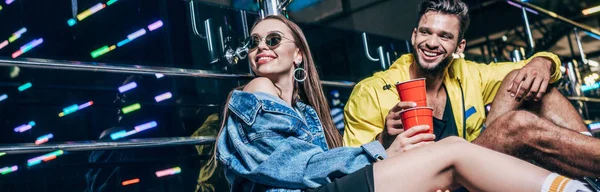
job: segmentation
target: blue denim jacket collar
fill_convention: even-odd
[[[280,98],[265,92],[257,92],[253,93],[257,100],[249,99],[241,99],[245,97],[235,96],[233,95],[237,95],[244,94],[244,92],[237,90],[235,90],[228,105],[230,109],[246,123],[250,125],[253,124],[258,112],[261,108],[266,111],[277,112],[283,113],[294,117],[300,119],[302,119],[294,110],[291,106],[288,105],[285,101]],[[307,105],[299,101],[295,103],[299,108],[302,113]],[[249,109],[245,113],[241,112],[241,109]]]

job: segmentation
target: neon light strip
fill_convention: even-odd
[[[132,184],[138,183],[141,181],[137,178],[129,180],[127,180],[122,182],[123,187],[124,186]]]
[[[0,101],[2,101],[8,98],[7,94],[4,94],[0,96]]]
[[[93,101],[90,101],[80,105],[75,104],[63,109],[63,112],[59,113],[59,117],[63,117],[64,116],[80,110],[88,107],[92,105],[93,105]]]
[[[105,4],[99,3],[81,13],[77,15],[77,19],[80,21],[81,21],[91,15],[101,10],[107,6],[103,5]]]
[[[128,35],[127,37],[129,40],[133,40],[145,34],[146,34],[146,30],[142,28],[143,29],[137,30],[137,31],[133,33]]]
[[[117,46],[120,47],[130,42],[132,40],[128,39],[124,39],[126,40],[123,40],[117,43]]]
[[[58,150],[38,157],[33,158],[28,160],[28,166],[31,166],[39,164],[42,160],[47,161],[51,160],[59,156],[64,154],[64,151],[62,150]]]
[[[597,82],[592,85],[583,85],[581,86],[581,90],[584,92],[597,89],[600,88],[600,82]]]
[[[42,159],[39,160],[28,162],[28,166],[33,166],[38,164],[41,163]]]
[[[11,43],[15,41],[16,40],[22,36],[20,35],[11,35],[13,36],[9,37],[8,41]]]
[[[108,46],[104,46],[100,48],[92,52],[91,51],[91,55],[94,59],[95,58],[104,54],[110,51],[110,48]]]
[[[163,26],[163,22],[160,20],[157,21],[153,23],[148,26],[149,31],[153,31]]]
[[[9,5],[15,1],[13,0],[7,0],[4,2],[8,5]]]
[[[78,106],[78,110],[80,110],[90,106],[93,105],[93,101],[90,101],[88,102]]]
[[[127,133],[123,136],[126,137],[132,135],[136,133],[138,133],[138,131],[136,130],[133,130],[126,132]]]
[[[53,138],[53,134],[51,133],[49,134],[48,134],[41,136],[37,138],[38,140],[45,139],[49,139]]]
[[[23,54],[24,53],[20,50],[18,50],[12,54],[12,58],[15,58]]]
[[[118,1],[116,0],[111,0],[109,1],[105,4],[110,5],[114,3]]]
[[[6,154],[5,152],[0,152],[0,157]]]
[[[113,4],[118,1],[116,0],[110,0],[105,4],[99,3],[82,12],[76,16],[79,21],[81,21],[88,17]],[[76,18],[72,18],[68,20],[67,23],[70,26],[74,26],[76,23],[77,25],[77,20],[74,19]]]
[[[24,125],[21,125],[15,128],[14,131],[20,133],[31,129],[32,127],[33,126],[26,124],[22,124]]]
[[[155,172],[155,173],[157,177],[162,177],[164,176],[177,174],[181,172],[181,168],[179,167],[176,167],[168,169]]]
[[[63,109],[64,114],[66,115],[74,112],[78,110],[78,106],[79,105],[75,104],[73,105],[72,105]]]
[[[22,53],[25,53],[33,48],[37,46],[43,42],[43,39],[39,38],[41,39],[37,39],[32,41],[25,45],[19,48],[24,52]]]
[[[146,29],[142,28],[128,35],[127,34],[127,39],[122,40],[115,45],[110,46],[112,47],[105,46],[91,52],[91,57],[96,58],[109,52],[117,48],[117,47],[121,47],[137,38],[141,37],[142,36],[147,33]],[[149,25],[148,24],[148,29],[151,31],[155,30],[163,26],[163,21],[159,20],[155,22]],[[163,76],[164,75],[160,74],[160,77],[157,74],[157,78],[160,78]]]
[[[126,132],[125,130],[121,130],[121,131],[114,133],[110,135],[111,137],[111,139],[115,140],[117,139],[126,137],[132,135],[139,132],[135,131],[137,130],[133,130]]]
[[[598,6],[593,7],[586,9],[582,10],[582,14],[587,15],[595,13],[599,11],[600,11],[600,5]]]
[[[102,47],[92,52],[91,55],[94,59],[95,58],[105,54],[115,49],[116,47],[117,46],[113,45],[109,47],[107,46]]]
[[[24,27],[22,28],[16,32],[14,33],[13,34],[13,35],[18,36],[19,36],[25,33],[26,31],[27,33],[27,29]]]
[[[18,166],[16,165],[9,167],[5,167],[1,169],[0,170],[0,174],[4,175],[9,173],[14,172],[18,170]]]
[[[43,159],[43,162],[45,162],[56,159],[57,156],[53,155],[51,156],[49,156]]]
[[[49,139],[53,138],[53,134],[49,133],[51,134],[48,134],[38,137],[35,142],[36,145],[39,145],[48,141],[49,141]]]
[[[507,1],[507,3],[513,6],[520,8],[522,8],[522,6],[516,3],[509,1]],[[534,14],[538,15],[539,13],[537,11],[527,8],[526,9],[526,10]]]
[[[160,73],[156,73],[155,75],[157,79],[159,79],[163,77],[164,77],[164,75]]]
[[[140,104],[138,103],[134,103],[136,104],[133,104],[129,106],[122,108],[122,112],[125,114],[135,111],[141,108]]]
[[[120,138],[124,137],[124,136],[127,132],[125,130],[121,130],[121,131],[113,133],[110,135],[111,139],[115,140]]]
[[[39,139],[35,141],[35,144],[38,145],[45,143],[49,141],[49,139],[45,138],[47,139]]]
[[[596,35],[597,34],[591,33],[586,31],[587,35],[592,37],[598,40],[600,40],[600,36]]]
[[[10,41],[6,40],[1,43],[0,44],[0,49],[1,49],[8,45],[10,43],[8,42]]]
[[[136,82],[132,82],[130,83],[129,83],[118,88],[119,92],[122,93],[128,91],[137,87],[137,83]]]
[[[164,100],[169,99],[173,96],[172,95],[170,92],[165,92],[167,93],[164,93],[155,97],[156,102],[160,102]]]
[[[26,83],[18,87],[18,90],[21,92],[28,89],[32,87],[32,84],[29,82]]]
[[[135,129],[138,133],[139,132],[152,128],[156,127],[157,125],[156,121],[151,121],[153,122],[149,122],[141,125],[135,126],[134,130]]]
[[[19,126],[14,129],[15,132],[21,133],[26,131],[32,129],[33,126],[35,126],[35,122],[34,121],[30,121],[28,124],[24,124]]]
[[[23,46],[21,46],[20,50],[19,50],[12,54],[12,57],[15,58],[23,54],[36,47],[42,43],[43,43],[43,38],[38,38],[40,39],[35,39],[28,43]]]

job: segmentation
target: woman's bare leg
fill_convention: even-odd
[[[376,191],[435,191],[439,189],[445,189],[454,188],[460,185],[464,186],[471,191],[534,191],[539,192],[546,178],[550,172],[518,159],[467,142],[457,137],[452,137],[408,152],[402,155],[379,162],[374,165],[374,179]]]

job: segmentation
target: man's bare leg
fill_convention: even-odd
[[[505,91],[514,72],[513,71],[501,85],[486,121],[487,128],[473,143],[527,160],[533,160],[538,164],[550,170],[574,177],[587,176],[600,176],[600,151],[594,150],[600,148],[600,140],[578,133],[587,130],[580,116],[567,99],[559,92],[553,88],[537,103],[518,102]],[[532,112],[516,110],[525,108]]]
[[[539,165],[549,170],[576,178],[587,176],[600,177],[600,149],[600,140],[592,137],[581,134],[576,131],[560,127],[549,121],[527,111],[511,111],[497,118],[473,143],[507,154],[526,160],[532,160]]]
[[[507,75],[497,92],[497,94],[492,104],[491,109],[484,124],[489,125],[497,119],[500,116],[510,111],[522,109],[535,113],[561,127],[581,132],[588,131],[580,115],[567,99],[555,88],[550,88],[540,101],[536,102],[532,100],[517,101],[514,97],[511,97],[507,89],[510,85],[511,80],[518,70],[515,70]]]

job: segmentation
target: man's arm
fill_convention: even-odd
[[[344,139],[344,146],[348,146],[357,147],[363,144],[373,141],[378,134],[382,131],[384,126],[383,117],[381,114],[381,107],[378,102],[377,93],[373,88],[360,83],[354,87],[354,88],[344,109],[344,119],[345,127],[343,139]]]
[[[487,65],[477,65],[480,75],[482,79],[483,95],[484,104],[488,104],[492,102],[504,78],[513,70],[520,69],[536,60],[541,59],[552,61],[551,69],[550,70],[550,75],[548,83],[553,83],[557,81],[561,78],[561,74],[560,70],[561,62],[559,58],[554,54],[547,52],[539,52],[534,55],[528,59],[517,62],[506,62],[494,63]]]
[[[558,72],[560,77],[560,72],[552,68],[559,69],[560,65],[558,66],[554,67],[556,62],[547,57],[534,57],[520,70],[512,78],[510,85],[506,91],[511,92],[510,96],[519,101],[524,100],[532,100],[537,101],[541,100],[542,96],[546,93],[548,89],[548,85],[553,82],[551,76],[552,72]],[[556,61],[559,63],[560,64],[560,61]]]

